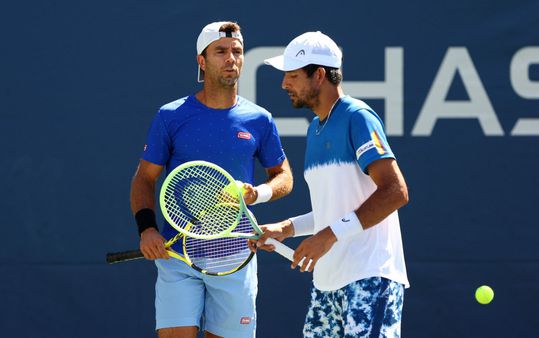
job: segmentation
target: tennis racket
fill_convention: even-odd
[[[163,215],[170,225],[178,231],[177,235],[167,242],[165,246],[172,257],[179,259],[198,271],[206,274],[219,276],[229,274],[239,270],[247,264],[254,254],[249,250],[246,239],[256,239],[262,232],[254,216],[248,209],[243,199],[242,183],[234,180],[230,174],[220,167],[212,163],[203,161],[191,161],[183,164],[174,169],[166,178],[162,186],[159,199]],[[134,259],[143,257],[139,250],[108,254],[107,262],[112,263]],[[274,246],[276,252],[293,261],[293,250],[276,240],[269,239],[265,242]],[[181,238],[183,255],[171,249],[172,244],[177,243]]]
[[[165,248],[170,256],[183,262],[195,270],[207,275],[220,276],[227,275],[235,272],[246,266],[255,254],[248,248],[246,239],[239,237],[235,237],[208,239],[198,239],[186,236],[180,232],[165,243]],[[112,253],[108,253],[106,257],[107,262],[111,264],[144,258],[143,253],[139,250],[131,250],[122,252]],[[247,217],[243,217],[234,231],[250,231],[251,227],[250,221]],[[178,251],[174,249],[179,246]],[[254,215],[250,215],[254,220]]]

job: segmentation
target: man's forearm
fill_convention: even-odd
[[[293,184],[293,180],[292,175],[285,171],[284,171],[274,176],[266,183],[271,187],[273,192],[272,196],[270,200],[275,200],[280,198],[290,193],[292,189]]]
[[[365,229],[369,228],[379,223],[389,216],[389,215],[403,206],[408,202],[408,196],[405,189],[401,189],[396,185],[386,189],[378,189],[356,210],[356,214],[364,228]]]
[[[135,176],[132,182],[130,197],[131,208],[133,215],[137,212],[142,209],[147,209],[145,208],[154,209],[155,207],[155,183],[149,182],[140,178]]]

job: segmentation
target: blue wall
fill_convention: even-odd
[[[530,337],[536,335],[535,312],[539,298],[539,226],[536,215],[539,199],[539,5],[538,1],[454,1],[435,5],[430,1],[276,1],[257,4],[251,1],[104,1],[78,2],[60,0],[9,2],[0,6],[0,142],[3,152],[0,174],[2,243],[0,247],[0,337],[151,337],[154,323],[153,294],[155,267],[147,261],[108,266],[104,263],[104,253],[138,246],[138,239],[128,203],[129,187],[151,118],[160,105],[196,91],[195,39],[204,24],[227,18],[241,23],[246,41],[246,64],[254,64],[257,53],[271,47],[283,47],[294,37],[308,30],[320,30],[333,37],[344,50],[345,91],[370,103],[386,121],[390,141],[409,185],[411,201],[400,213],[411,288],[406,293],[402,332],[404,337]],[[311,275],[291,271],[280,257],[263,252],[259,256],[260,278],[258,337],[299,337],[308,299]],[[309,211],[309,199],[302,173],[304,141],[301,128],[287,132],[282,140],[296,175],[295,191],[285,199],[255,209],[262,223]],[[281,74],[264,65],[242,79],[241,95],[254,96],[278,118],[312,118],[312,112],[292,109],[285,93],[280,88]],[[490,284],[497,293],[492,304],[483,307],[474,301],[474,289],[481,284]],[[280,120],[285,129],[291,120]]]

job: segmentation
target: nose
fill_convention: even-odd
[[[235,63],[236,59],[236,58],[233,52],[231,51],[227,53],[225,60],[225,62],[230,63]]]
[[[285,75],[284,74],[283,79],[281,84],[281,88],[285,90],[288,89],[288,85],[287,76]]]

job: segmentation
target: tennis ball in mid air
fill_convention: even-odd
[[[478,287],[475,293],[475,297],[477,301],[481,304],[488,304],[492,301],[494,297],[494,293],[493,289],[488,286],[485,285]]]

